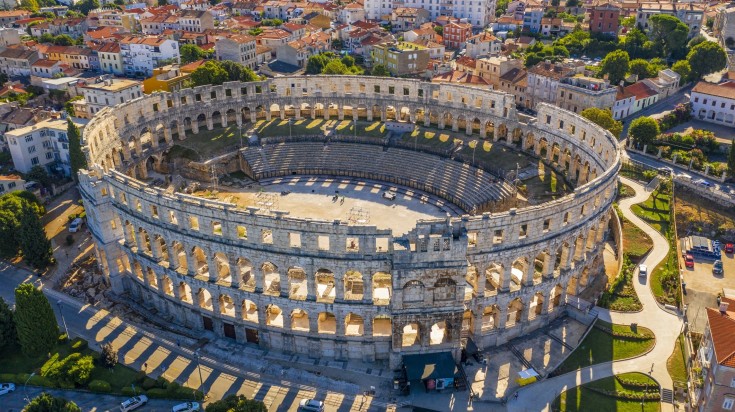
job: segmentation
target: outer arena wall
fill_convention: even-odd
[[[115,293],[126,293],[183,325],[277,350],[339,359],[388,360],[395,367],[403,354],[451,351],[458,357],[462,338],[471,337],[481,348],[501,344],[545,325],[562,313],[566,301],[581,292],[598,272],[616,190],[620,161],[616,141],[609,133],[580,116],[548,105],[539,105],[537,118],[524,121],[514,112],[512,95],[490,90],[401,79],[342,76],[306,76],[188,89],[175,93],[155,93],[99,112],[84,129],[83,146],[90,167],[80,172],[80,186],[98,258]],[[329,116],[388,120],[392,115],[403,120],[473,133],[541,158],[576,185],[574,192],[542,205],[494,213],[418,222],[414,229],[402,236],[370,226],[353,226],[341,221],[322,221],[292,218],[285,212],[266,213],[256,208],[238,209],[234,205],[156,189],[133,176],[146,177],[148,164],[157,161],[165,149],[202,127],[275,118]],[[295,297],[293,289],[300,282],[305,282],[307,294]],[[293,247],[293,238],[300,238],[299,247]]]

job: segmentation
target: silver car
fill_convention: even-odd
[[[302,399],[299,405],[299,409],[303,411],[318,412],[324,412],[324,403],[320,401],[313,399]]]
[[[120,404],[120,412],[128,412],[136,409],[145,405],[148,401],[148,397],[144,395],[140,395],[128,399],[124,401]]]

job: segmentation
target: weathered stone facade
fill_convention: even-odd
[[[544,325],[561,314],[569,295],[577,295],[601,268],[601,253],[616,192],[619,158],[616,140],[607,132],[579,116],[546,104],[539,105],[537,120],[523,124],[516,115],[512,95],[488,90],[402,79],[341,76],[303,76],[189,89],[174,93],[157,93],[99,112],[84,129],[83,143],[90,168],[80,173],[80,186],[98,256],[114,292],[125,292],[171,316],[176,322],[277,350],[341,359],[388,360],[396,366],[403,354],[450,350],[458,357],[461,337],[470,336],[482,347],[498,345]],[[343,222],[293,218],[282,212],[271,213],[158,189],[136,180],[157,164],[164,149],[200,129],[276,116],[377,119],[394,118],[474,133],[542,158],[577,185],[574,192],[557,200],[528,208],[420,222],[403,237],[371,226],[354,226]],[[293,290],[307,290],[306,294],[296,295]]]

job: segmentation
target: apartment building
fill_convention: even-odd
[[[553,63],[545,61],[528,68],[527,91],[527,107],[533,107],[540,102],[555,104],[557,100],[559,84],[563,78],[574,76],[576,74],[583,73],[584,69],[584,64],[570,63]]]
[[[53,119],[39,122],[34,125],[6,132],[5,136],[7,140],[15,169],[22,173],[27,173],[34,166],[39,165],[45,167],[49,172],[60,173],[68,176],[71,171],[70,166],[67,130],[67,119]],[[87,124],[74,119],[74,123],[81,129]]]
[[[468,23],[456,23],[452,22],[443,27],[443,37],[444,45],[449,49],[461,49],[465,43],[472,35],[472,25]]]
[[[692,114],[697,118],[704,121],[730,126],[734,126],[735,114],[735,81],[730,80],[717,84],[702,81],[696,84],[691,93],[690,100],[692,108]]]
[[[430,15],[430,19],[435,21],[441,16],[451,16],[465,21],[475,27],[485,28],[495,17],[495,12],[496,0],[470,0],[458,1],[436,0],[404,0],[400,2],[396,2],[385,0],[365,0],[364,5],[368,19],[375,20],[379,20],[384,16],[391,15],[394,8],[403,7],[420,8],[428,11]]]
[[[497,55],[500,53],[502,45],[502,41],[491,32],[487,31],[482,31],[482,32],[467,39],[465,43],[466,56],[477,58],[481,56]]]
[[[693,410],[701,412],[729,411],[735,409],[735,338],[735,300],[727,296],[722,297],[719,308],[706,308],[707,324],[698,350],[696,351],[692,369],[694,376],[689,376],[692,386],[691,401]]]
[[[616,4],[606,1],[600,1],[595,3],[586,10],[589,18],[589,24],[588,28],[591,33],[598,33],[613,36],[617,36],[619,25],[619,21],[621,9]]]
[[[106,42],[97,46],[96,50],[99,62],[101,72],[119,75],[124,75],[124,69],[122,61],[120,45],[116,42]]]
[[[213,15],[209,11],[189,10],[185,10],[180,12],[178,21],[180,30],[190,32],[202,33],[206,30],[210,30],[215,28]]]
[[[519,59],[513,59],[503,56],[493,56],[495,57],[490,57],[478,59],[477,64],[477,74],[495,88],[498,88],[500,84],[500,78],[513,69],[521,69],[523,65],[522,61]]]
[[[257,65],[256,52],[256,38],[246,34],[233,34],[224,36],[217,36],[215,43],[215,55],[217,60],[229,60],[243,65],[252,69],[255,69]]]
[[[130,76],[151,76],[154,68],[158,67],[162,63],[167,61],[175,63],[180,63],[180,55],[178,42],[164,37],[146,36],[128,36],[123,38],[119,41],[122,62],[125,75]]]
[[[0,71],[10,77],[21,76],[30,76],[32,64],[36,62],[39,58],[39,53],[35,50],[20,48],[7,48],[7,49],[0,51]]]
[[[26,182],[20,177],[22,176],[11,174],[13,175],[0,175],[0,196],[5,194],[20,190],[24,190]]]
[[[142,96],[142,82],[134,80],[124,79],[107,79],[99,82],[85,85],[80,88],[84,97],[84,102],[87,107],[86,113],[91,117],[104,107],[109,107],[129,101]],[[75,112],[78,117],[85,117],[77,113],[75,105]]]
[[[562,108],[573,112],[578,113],[587,108],[593,107],[603,109],[612,110],[616,100],[617,93],[617,89],[606,80],[588,77],[581,75],[570,77],[562,78],[558,84],[556,105]]]
[[[403,42],[399,43],[377,44],[373,46],[371,56],[373,65],[383,64],[389,70],[392,75],[403,75],[416,73],[426,69],[429,61],[429,54],[428,50],[420,46],[413,44]]]

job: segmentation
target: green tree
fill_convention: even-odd
[[[33,12],[37,12],[39,9],[39,5],[37,0],[21,0],[20,4],[20,8],[26,10]]]
[[[74,39],[70,36],[65,34],[63,34],[55,37],[54,36],[53,42],[55,45],[66,46],[71,46],[75,44],[75,43]]]
[[[14,319],[21,349],[26,356],[36,356],[48,354],[56,344],[59,334],[57,322],[49,301],[40,289],[29,283],[25,283],[18,286],[15,290],[16,307],[14,315]]]
[[[688,82],[691,75],[691,66],[687,60],[682,60],[675,62],[672,66],[672,70],[681,76],[681,84]]]
[[[72,6],[75,10],[86,16],[90,11],[95,9],[100,8],[100,4],[98,0],[84,0]]]
[[[652,143],[656,139],[660,132],[658,124],[654,119],[645,116],[636,119],[631,122],[628,133],[631,138],[639,145],[646,145]]]
[[[87,161],[81,147],[81,136],[79,128],[72,122],[71,118],[67,118],[67,135],[69,142],[69,152],[71,172],[73,179],[77,180],[78,170],[87,168]]]
[[[206,408],[206,412],[266,412],[267,409],[262,401],[252,400],[247,399],[244,395],[229,395],[223,399],[209,404]]]
[[[71,381],[82,386],[89,382],[91,374],[94,369],[94,364],[93,357],[89,355],[85,356],[81,356],[75,361],[69,364],[66,373],[67,378]]]
[[[180,48],[180,52],[181,64],[186,64],[194,62],[199,60],[204,59],[206,54],[203,49],[194,44],[183,44]]]
[[[22,199],[11,194],[7,194],[0,197],[0,256],[6,258],[10,258],[17,255],[19,248],[17,234],[20,221],[19,217],[25,212],[24,204]]]
[[[617,85],[620,81],[624,79],[629,69],[629,64],[630,60],[627,52],[622,50],[617,50],[607,54],[601,63],[601,67],[600,74],[602,75],[607,74],[611,84]]]
[[[652,42],[663,51],[663,56],[669,56],[680,51],[685,46],[689,32],[689,28],[677,18],[673,16],[665,14],[655,14],[649,19],[651,27],[650,36]]]
[[[229,81],[235,81],[250,82],[258,80],[257,74],[251,69],[233,61],[223,60],[224,61],[214,62],[224,69],[227,73]]]
[[[325,66],[328,64],[331,59],[329,55],[332,53],[321,53],[310,56],[307,61],[306,70],[306,74],[321,74]]]
[[[717,43],[710,41],[706,41],[697,45],[690,50],[686,58],[690,65],[693,77],[698,79],[704,76],[721,70],[725,68],[727,64],[727,56],[724,50]]]
[[[372,69],[371,71],[371,75],[374,76],[390,77],[391,75],[390,71],[389,71],[385,65],[381,64],[376,64]]]
[[[731,140],[731,145],[729,151],[727,163],[727,168],[728,174],[731,178],[735,176],[735,139]]]
[[[633,28],[626,34],[625,38],[620,41],[620,47],[627,52],[631,58],[649,58],[653,56],[649,54],[653,44],[648,38],[644,32],[637,28]],[[648,49],[646,46],[647,42],[649,44]]]
[[[642,59],[635,59],[630,61],[629,68],[629,73],[638,75],[639,80],[656,76],[657,72],[653,66],[649,61]]]
[[[220,65],[213,61],[207,61],[206,63],[195,70],[191,75],[191,82],[193,86],[210,85],[220,85],[229,80],[229,76],[226,70]]]
[[[622,122],[614,120],[612,113],[609,109],[602,109],[591,107],[582,111],[580,114],[594,123],[609,131],[618,139],[623,129]]]
[[[26,180],[39,182],[43,186],[49,188],[52,184],[52,180],[47,171],[43,166],[37,165],[33,166],[25,176]]]
[[[75,112],[73,104],[74,101],[84,100],[84,96],[82,95],[78,95],[70,99],[65,103],[64,104],[64,109],[67,113],[69,116],[73,117],[75,116]]]
[[[104,366],[110,368],[114,367],[118,362],[118,352],[110,342],[104,343],[101,348],[102,350],[102,357],[101,359]]]
[[[27,406],[23,410],[23,412],[81,412],[81,409],[73,402],[59,397],[55,397],[47,393],[42,393],[41,395],[31,400]]]
[[[15,323],[13,317],[13,312],[4,299],[0,297],[0,351],[6,349],[13,347],[17,344],[17,333]]]
[[[440,36],[444,35],[443,34],[443,26],[440,26],[438,25],[433,28],[436,34],[438,34]]]
[[[694,37],[687,43],[687,47],[690,49],[701,43],[702,43],[708,39],[702,35],[698,35]]]
[[[348,74],[348,67],[340,60],[335,59],[330,61],[324,68],[322,72],[324,74],[337,75],[341,75]]]
[[[620,18],[620,25],[627,28],[631,29],[635,26],[635,22],[636,18],[633,16],[629,16],[631,17]]]
[[[35,213],[28,212],[23,214],[19,219],[20,223],[17,234],[19,247],[23,255],[23,259],[35,268],[46,268],[52,261],[53,254],[50,240],[47,237],[46,233],[38,215]]]

